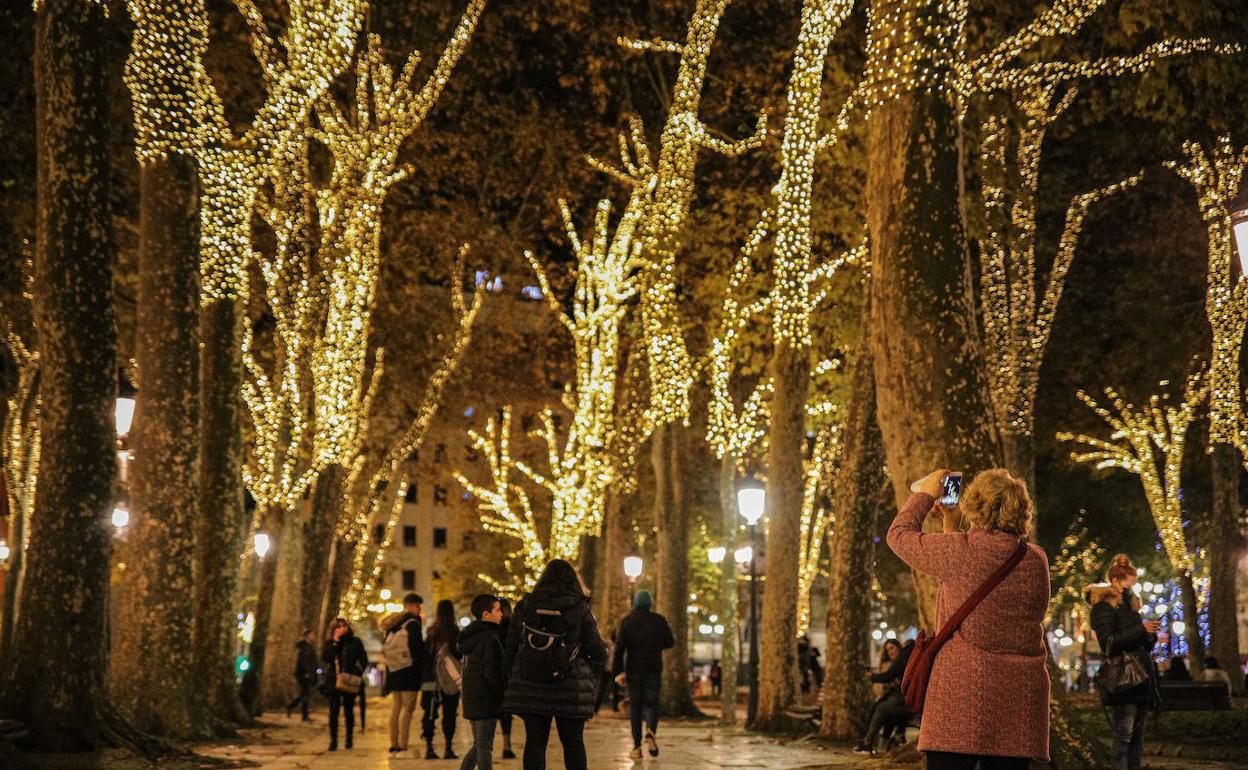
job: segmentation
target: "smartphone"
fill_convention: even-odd
[[[941,505],[950,506],[957,505],[960,500],[963,473],[959,472],[951,472],[942,479],[942,495],[939,501]]]

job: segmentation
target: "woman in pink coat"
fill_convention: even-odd
[[[1029,760],[1049,760],[1049,685],[1047,654],[1042,625],[1050,595],[1049,570],[1045,552],[1031,544],[1022,560],[967,618],[937,655],[930,677],[921,724],[919,749],[927,753],[927,770],[972,770],[978,762],[986,770],[1027,769]],[[937,471],[925,477],[895,518],[888,532],[887,545],[912,568],[938,580],[937,629],[1009,558],[1028,529],[1034,509],[1025,484],[1001,468],[980,472],[962,494],[960,508],[935,505],[947,471]],[[934,510],[944,517],[944,533],[923,533],[923,520]],[[959,518],[969,521],[969,531],[961,531]]]

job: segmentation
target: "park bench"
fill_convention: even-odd
[[[1228,710],[1232,708],[1231,700],[1224,684],[1220,682],[1173,681],[1160,681],[1160,711],[1185,711]]]

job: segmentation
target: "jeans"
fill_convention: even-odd
[[[658,711],[661,683],[661,672],[648,672],[627,675],[626,682],[629,694],[629,712],[634,748],[641,747],[643,734],[642,730],[643,720],[650,734],[656,732],[658,723]]]
[[[421,691],[421,702],[423,711],[422,726],[422,738],[431,745],[435,735],[435,727],[438,717],[439,707],[442,713],[442,731],[448,745],[452,742],[455,732],[460,698],[459,694],[449,695],[436,691]]]
[[[309,720],[310,691],[314,682],[306,679],[297,680],[299,689],[299,693],[288,705],[286,710],[288,715],[293,712],[296,707],[300,707],[302,719]]]
[[[1140,770],[1142,763],[1143,737],[1147,714],[1146,708],[1138,703],[1110,706],[1111,719],[1113,726],[1112,770]]]
[[[550,735],[552,717],[547,715],[521,715],[526,731],[526,737],[522,764],[523,770],[546,770],[546,750]],[[566,770],[588,770],[586,750],[583,733],[586,720],[581,718],[553,717],[564,753],[564,763]]]
[[[460,770],[473,770],[477,767],[481,770],[492,770],[492,755],[494,734],[498,719],[494,718],[470,720],[471,729],[473,737],[473,746],[465,755],[460,766]]]
[[[890,726],[900,720],[904,720],[908,713],[904,698],[898,688],[885,695],[874,705],[866,735],[863,740],[863,745],[874,750],[876,746],[880,732],[886,725]]]
[[[390,694],[392,698],[390,718],[390,743],[392,747],[407,749],[409,744],[410,726],[420,693],[416,690],[408,691],[394,691]]]
[[[1027,758],[979,755],[932,751],[926,751],[926,770],[974,770],[977,766],[982,770],[1028,770],[1031,761]]]
[[[348,743],[352,741],[354,728],[354,710],[356,698],[356,694],[344,693],[332,689],[328,694],[329,708],[329,729],[331,740],[331,745],[337,745],[338,731],[338,712],[341,707],[345,717],[345,736]]]

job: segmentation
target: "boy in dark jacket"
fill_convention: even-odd
[[[635,759],[641,759],[642,727],[645,722],[645,738],[651,756],[657,756],[659,751],[655,734],[657,730],[663,651],[674,646],[674,638],[667,620],[660,614],[652,611],[652,598],[648,591],[638,591],[634,597],[633,610],[621,622],[617,635],[613,658],[612,670],[618,684],[627,684],[629,696],[629,710],[634,746],[631,756]]]
[[[470,610],[475,619],[460,635],[457,643],[459,655],[464,659],[461,688],[464,717],[471,722],[474,745],[465,755],[460,766],[460,770],[491,770],[494,731],[501,714],[501,705],[506,682],[503,645],[499,632],[503,614],[498,597],[483,594],[474,598]]]

